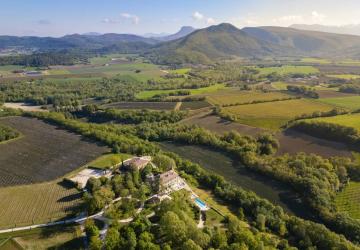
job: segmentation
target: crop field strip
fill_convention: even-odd
[[[360,109],[360,96],[348,96],[344,97],[326,98],[319,99],[319,101],[327,104],[336,106],[349,109],[354,111]]]
[[[0,123],[11,127],[22,133],[23,137],[5,144],[0,144],[0,187],[24,184],[29,184],[54,180],[84,165],[90,161],[96,158],[103,153],[108,152],[109,148],[97,144],[86,140],[82,137],[58,128],[36,119],[21,117],[0,118]]]
[[[319,73],[319,70],[316,68],[312,66],[300,66],[288,65],[284,65],[280,67],[256,67],[256,69],[260,71],[259,75],[263,74],[267,74],[276,73],[280,75],[297,74],[295,73],[304,74],[315,74]]]
[[[323,122],[336,124],[348,127],[351,127],[357,129],[360,133],[360,114],[358,113],[354,114],[351,114],[341,115],[330,117],[325,117],[312,119],[306,120],[310,122],[313,121],[318,121]]]
[[[189,91],[191,95],[201,95],[216,92],[226,88],[224,84],[215,84],[208,87],[201,88],[195,89],[183,89],[163,90],[150,90],[142,91],[136,95],[136,98],[141,99],[148,99],[153,97],[156,95],[167,94],[172,93],[178,91]]]
[[[269,92],[267,93],[251,91],[234,91],[227,90],[229,91],[220,91],[211,95],[210,94],[207,98],[210,103],[223,106],[223,105],[244,104],[245,104],[258,101],[271,101],[280,99],[291,98],[291,96],[284,93],[278,92]]]
[[[298,99],[296,100],[291,100],[274,102],[270,102],[254,104],[236,106],[224,108],[225,111],[237,116],[239,122],[251,126],[277,130],[291,120],[298,116],[305,114],[311,114],[316,111],[320,111],[322,112],[329,111],[333,109],[332,105],[325,104],[318,102],[306,99]]]
[[[340,212],[343,212],[347,213],[352,217],[356,219],[360,219],[360,183],[358,182],[351,182],[345,189],[338,194],[335,200],[336,205]]]
[[[174,110],[176,103],[177,102],[118,102],[116,103],[112,103],[104,105],[102,106],[105,108],[125,109],[141,109],[160,110]]]
[[[81,204],[81,199],[82,195],[74,188],[69,188],[58,182],[52,182],[48,183],[45,183],[21,186],[9,187],[0,189],[0,228],[4,228],[42,223],[62,219],[73,214]]]

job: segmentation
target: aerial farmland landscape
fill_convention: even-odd
[[[360,249],[360,35],[359,2],[354,0],[337,1],[211,0],[160,1],[97,1],[3,0],[0,10],[0,250],[40,250],[44,249],[85,250],[270,250],[353,250]]]

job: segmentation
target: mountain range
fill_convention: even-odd
[[[279,57],[320,57],[333,58],[337,57],[348,58],[360,58],[360,36],[346,35],[312,31],[307,31],[290,28],[276,27],[259,27],[239,29],[230,24],[221,24],[219,25],[196,31],[185,37],[174,41],[155,45],[147,54],[153,61],[160,63],[180,63],[184,62],[193,63],[209,63],[217,60],[231,58],[248,58]]]
[[[355,24],[336,26],[331,26],[315,24],[310,25],[304,24],[294,24],[289,27],[302,30],[306,30],[324,32],[342,34],[356,35],[360,35],[360,24]]]
[[[197,30],[191,27],[184,27],[176,34],[160,37],[145,37],[128,34],[89,34],[81,35],[77,34],[69,35],[59,38],[20,37],[0,36],[0,48],[19,46],[36,48],[40,51],[71,49],[93,51],[97,53],[130,52],[140,53],[157,63],[173,64],[186,63],[200,63],[207,64],[219,60],[231,58],[295,57],[356,58],[360,58],[360,36],[348,35],[281,27],[256,27],[239,29],[230,24],[225,23]]]

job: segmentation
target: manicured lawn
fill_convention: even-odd
[[[360,131],[360,114],[349,114],[347,115],[342,115],[331,117],[325,117],[321,118],[311,119],[311,121],[319,121],[336,124],[349,127],[352,127]]]
[[[284,65],[280,67],[267,67],[261,68],[257,67],[256,70],[257,68],[260,72],[260,74],[264,74],[277,73],[281,75],[285,75],[297,73],[306,74],[315,74],[319,73],[319,70],[312,66],[298,66],[288,65]]]
[[[131,155],[127,154],[106,154],[102,156],[101,156],[95,160],[89,163],[89,167],[98,168],[103,169],[111,167],[120,163],[124,160],[125,160],[132,157]]]
[[[325,98],[319,99],[320,102],[336,106],[349,109],[352,110],[356,110],[360,109],[360,96],[348,96],[350,97],[345,97],[329,98]]]
[[[224,91],[211,95],[208,97],[208,101],[214,104],[220,105],[239,104],[249,103],[255,101],[269,101],[279,99],[289,98],[290,96],[286,94],[278,92],[270,92],[266,93],[262,92],[251,91],[227,90],[229,91]]]
[[[206,218],[205,225],[209,227],[219,227],[221,226],[224,219],[224,217],[218,213],[218,212],[213,209],[209,209],[211,210],[206,211]]]
[[[215,92],[222,89],[225,89],[225,85],[223,84],[216,84],[208,87],[196,89],[185,89],[191,92],[189,93],[192,95],[198,95]],[[175,92],[181,90],[186,90],[184,89],[178,89],[176,90],[155,90],[143,91],[137,94],[136,97],[136,98],[141,99],[147,99],[151,98],[156,95],[165,94],[172,93],[170,92]]]
[[[347,80],[356,79],[360,78],[360,75],[348,74],[337,74],[335,75],[326,75],[329,77],[343,79]]]
[[[277,130],[284,125],[289,121],[293,119],[297,116],[304,114],[311,114],[316,111],[329,111],[333,109],[333,106],[310,100],[306,99],[296,99],[298,100],[293,100],[273,102],[245,105],[236,106],[224,108],[224,110],[237,116],[239,122],[251,126]]]
[[[351,182],[349,185],[336,196],[335,203],[339,211],[342,212],[348,213],[351,217],[356,219],[360,219],[360,182]]]

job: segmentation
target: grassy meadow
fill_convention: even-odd
[[[177,91],[184,90],[190,91],[190,94],[193,95],[198,95],[210,93],[218,91],[222,89],[225,89],[225,85],[223,84],[216,84],[208,87],[201,88],[197,89],[186,89],[166,90],[153,90],[143,91],[137,94],[136,97],[136,98],[141,99],[149,99],[155,96],[156,95],[166,94]]]
[[[108,168],[118,164],[122,162],[122,161],[132,157],[131,155],[127,154],[105,154],[96,159],[88,164],[89,167],[97,168],[102,169]]]
[[[210,94],[207,98],[210,103],[218,105],[241,104],[248,103],[256,101],[271,101],[276,99],[280,99],[289,98],[290,96],[286,94],[279,92],[268,92],[268,93],[252,91],[226,90],[228,91],[220,91],[211,95]]]
[[[348,213],[351,217],[356,219],[360,219],[360,182],[351,182],[349,185],[336,196],[335,202],[337,209],[341,212]]]
[[[360,78],[360,75],[350,74],[334,74],[332,75],[327,75],[327,77],[342,79],[347,80],[351,80]]]
[[[300,66],[286,65],[282,65],[284,66],[276,67],[266,67],[260,68],[262,67],[257,67],[255,68],[261,72],[258,74],[266,74],[277,73],[280,75],[297,74],[295,73],[306,74],[315,74],[319,73],[319,70],[316,68],[312,66]]]
[[[237,121],[244,124],[251,126],[275,130],[278,130],[289,121],[300,115],[305,114],[311,114],[316,111],[329,111],[333,109],[333,106],[329,105],[306,99],[298,99],[294,100],[283,101],[262,103],[257,104],[243,105],[224,108],[225,111],[237,116]]]
[[[144,81],[152,79],[157,78],[165,74],[165,73],[160,70],[159,67],[153,64],[141,63],[134,63],[128,62],[130,63],[118,64],[111,64],[107,66],[100,65],[96,65],[89,67],[81,67],[70,69],[69,70],[71,74],[90,74],[88,73],[97,74],[103,74],[106,76],[110,77],[118,75],[129,75],[135,78],[140,81]]]
[[[322,98],[318,100],[321,102],[327,104],[344,108],[352,110],[356,110],[360,109],[360,96],[348,96],[350,97],[345,97],[327,98]]]
[[[304,63],[319,64],[330,64],[331,62],[330,60],[321,58],[316,58],[309,57],[305,58],[302,58],[300,61]]]
[[[310,119],[314,121],[318,121],[336,124],[349,127],[352,127],[356,129],[360,132],[360,114],[349,114],[345,115],[342,115],[330,117],[325,117],[313,119]]]

